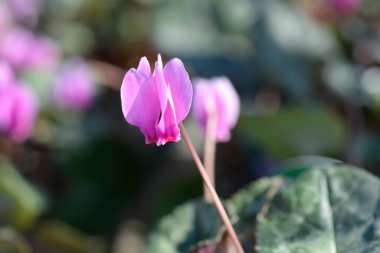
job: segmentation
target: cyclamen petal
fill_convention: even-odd
[[[37,114],[38,108],[36,99],[33,93],[28,87],[24,85],[19,85],[18,91],[15,95],[15,102],[13,110],[13,119],[12,126],[9,132],[11,136],[15,139],[19,141],[23,141],[31,136]]]
[[[15,78],[13,70],[10,65],[6,62],[4,61],[0,61],[0,92],[5,89],[7,88],[15,83]]]
[[[127,122],[140,128],[140,130],[144,135],[147,144],[153,142],[160,146],[171,141],[175,142],[180,140],[180,131],[178,126],[184,119],[189,112],[192,96],[192,86],[188,74],[179,59],[172,59],[164,68],[159,54],[153,73],[150,72],[149,63],[144,56],[140,61],[138,69],[131,68],[125,75],[121,88],[121,93],[122,111]],[[173,60],[182,67],[175,69],[171,68],[170,64]],[[183,90],[184,94],[178,94]],[[183,98],[183,102],[178,100]],[[177,111],[181,112],[178,115]],[[175,70],[177,73],[172,72]]]
[[[173,102],[176,106],[175,107],[175,114],[178,121],[183,121],[187,115],[191,107],[192,95],[193,92],[191,82],[183,64],[179,59],[176,58],[169,61],[166,65],[163,71],[166,80],[171,88],[171,92],[173,100]]]
[[[0,94],[1,107],[0,112],[0,131],[8,135],[14,139],[18,141],[22,141],[30,137],[32,133],[35,121],[38,111],[38,106],[37,101],[33,92],[26,85],[22,84],[16,84],[18,85],[13,85],[2,91]]]
[[[216,132],[215,136],[216,140],[221,142],[228,141],[230,138],[231,129],[236,125],[240,110],[240,100],[237,93],[229,79],[225,77],[217,77],[219,78],[205,79],[194,79],[195,89],[193,111],[195,118],[204,130],[205,132],[206,130],[208,118],[211,114],[215,114],[217,120],[216,125]]]

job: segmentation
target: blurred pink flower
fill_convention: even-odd
[[[84,109],[88,107],[91,103],[93,99],[95,86],[94,82],[94,78],[92,73],[83,59],[77,57],[68,59],[61,70],[58,74],[56,81],[54,85],[54,97],[56,104],[60,106],[65,108],[76,109]]]
[[[207,122],[210,115],[215,114],[216,120],[216,140],[221,142],[230,140],[230,131],[236,124],[239,116],[240,108],[240,100],[237,93],[229,79],[225,77],[216,77],[218,78],[206,79],[197,78],[193,80],[195,89],[193,108],[193,112],[196,120],[200,124],[204,131],[206,131]]]
[[[31,68],[53,68],[59,60],[60,54],[59,48],[54,41],[48,38],[40,36],[35,36],[27,29],[17,27],[7,32],[4,36],[3,40],[1,40],[0,49],[0,53],[4,60],[8,61],[13,66],[18,69]]]
[[[8,62],[13,66],[17,68],[23,67],[27,60],[28,54],[32,51],[33,35],[30,31],[22,28],[14,28],[7,32],[1,41],[0,48],[0,53],[4,60]]]
[[[14,84],[15,82],[15,78],[13,70],[10,65],[6,62],[4,61],[0,61],[0,92],[5,89]]]
[[[5,1],[0,1],[0,36],[4,36],[3,35],[7,29],[8,29],[11,22],[11,17],[9,11],[9,9]]]
[[[23,84],[14,84],[4,89],[0,90],[0,131],[8,135],[12,138],[18,141],[22,141],[30,137],[32,133],[34,125],[38,110],[37,102],[33,92],[29,88],[29,87]]]
[[[161,56],[159,55],[152,75],[151,69],[148,61],[146,57],[141,58],[138,68],[131,68],[125,75],[121,88],[121,93],[122,111],[127,122],[140,128],[140,130],[144,135],[147,144],[153,142],[159,145],[163,145],[167,142],[172,141],[176,142],[180,140],[180,130],[178,126],[186,117],[190,109],[192,97],[192,86],[187,72],[181,60],[176,58],[171,60],[163,67]]]
[[[355,12],[360,3],[361,0],[327,0],[332,6],[338,14],[345,15],[349,15],[354,12]]]
[[[8,0],[12,16],[17,20],[19,21],[23,21],[24,23],[33,27],[37,24],[38,20],[40,5],[40,0]]]
[[[60,50],[57,44],[52,40],[46,37],[41,36],[35,37],[31,44],[32,48],[29,53],[26,59],[26,63],[25,63],[28,68],[38,68],[51,69],[55,67],[59,61],[60,57]]]

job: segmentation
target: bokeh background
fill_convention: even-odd
[[[183,142],[169,143],[164,146],[146,145],[143,136],[138,129],[125,123],[121,110],[119,89],[126,70],[137,65],[142,56],[147,56],[152,63],[160,52],[165,62],[174,57],[182,59],[191,77],[227,76],[233,82],[241,98],[241,115],[230,142],[218,144],[216,159],[216,189],[224,199],[256,179],[281,172],[295,160],[286,160],[300,155],[305,163],[317,163],[327,161],[322,156],[340,160],[363,167],[375,174],[380,173],[380,2],[375,0],[165,0],[1,0],[0,5],[0,46],[13,29],[22,29],[36,36],[44,37],[54,44],[54,54],[46,53],[55,64],[15,67],[16,76],[32,89],[38,101],[39,107],[32,134],[26,141],[18,141],[5,133],[0,137],[0,252],[142,252],[145,238],[161,216],[168,213],[177,205],[202,196],[201,180]],[[93,84],[91,103],[77,107],[63,106],[54,100],[54,86],[68,59],[79,57],[90,71]],[[185,123],[198,150],[202,154],[202,134],[190,114]],[[28,54],[37,50],[37,46],[29,48]],[[0,60],[10,61],[2,52]],[[19,46],[16,41],[10,48]]]

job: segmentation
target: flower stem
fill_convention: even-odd
[[[217,124],[216,126],[217,121],[216,114],[211,112],[207,119],[207,120],[204,149],[204,166],[209,178],[212,185],[215,189],[215,163],[216,143],[216,130]],[[204,185],[204,200],[207,202],[213,202],[213,199],[205,184]]]
[[[244,253],[243,249],[240,243],[236,234],[229,218],[223,206],[219,197],[216,192],[198,155],[196,152],[194,147],[191,141],[183,124],[181,123],[179,126],[184,140],[191,154],[200,173],[202,177],[204,184],[207,188],[211,195],[217,210],[235,246],[238,253]]]

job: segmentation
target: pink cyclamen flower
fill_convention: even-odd
[[[138,68],[131,68],[125,75],[121,88],[121,93],[122,111],[127,122],[135,126],[139,127],[145,138],[147,144],[153,142],[158,145],[162,145],[170,141],[180,141],[180,130],[178,126],[186,117],[190,109],[192,97],[192,86],[187,72],[181,60],[176,58],[172,59],[163,67],[161,56],[159,54],[153,73],[152,72],[148,61],[146,57],[141,58]]]
[[[0,132],[4,133],[8,135],[14,139],[18,141],[22,141],[30,137],[32,133],[38,110],[37,101],[33,92],[29,88],[29,87],[23,84],[14,84],[4,89],[0,90]]]
[[[18,69],[33,68],[53,68],[59,60],[60,54],[59,48],[54,41],[46,37],[40,36],[36,36],[28,30],[21,28],[14,28],[5,34],[0,44],[0,53],[3,59],[10,63],[14,67]]]
[[[193,81],[195,86],[195,93],[194,98],[193,111],[195,118],[202,127],[205,132],[206,130],[208,118],[212,115],[216,117],[216,131],[215,135],[216,141],[228,141],[230,138],[230,132],[237,122],[240,110],[240,100],[237,93],[229,79],[225,77],[216,77],[218,78],[206,79],[196,79]]]
[[[57,77],[56,81],[54,85],[54,99],[56,104],[62,107],[72,109],[84,109],[88,107],[92,102],[94,97],[95,89],[94,77],[91,71],[83,59],[76,57],[67,60]]]

